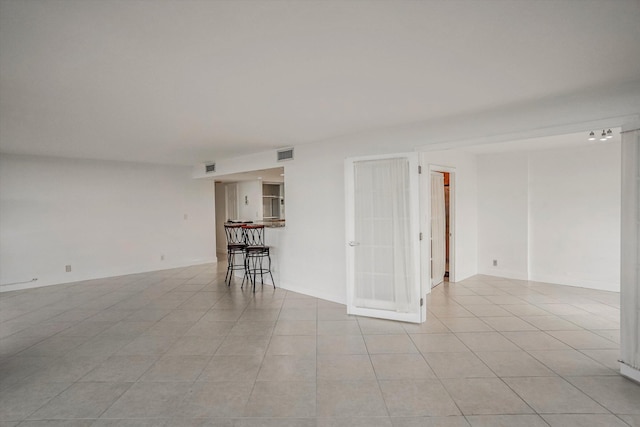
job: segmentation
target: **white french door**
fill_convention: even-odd
[[[346,204],[347,279],[348,314],[420,323],[425,320],[421,306],[420,255],[418,153],[408,153],[382,156],[353,158],[345,160]]]

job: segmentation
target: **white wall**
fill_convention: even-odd
[[[191,168],[118,162],[52,158],[2,154],[0,158],[0,285],[38,278],[37,282],[19,286],[2,286],[6,290],[34,285],[38,286],[161,269],[215,261],[214,188],[212,181],[190,179]],[[72,265],[72,271],[65,274],[65,265]]]
[[[479,211],[478,256],[478,272],[485,274],[615,291],[620,290],[620,209],[621,201],[620,166],[620,143],[591,144],[584,147],[500,154],[487,154],[478,156],[478,207]],[[498,259],[498,267],[491,266],[494,259]]]
[[[518,279],[528,279],[528,273],[528,156],[526,152],[483,155],[478,155],[478,273]],[[498,266],[493,266],[493,260],[497,261]]]
[[[262,181],[256,179],[255,181],[237,182],[238,212],[238,219],[244,221],[261,221],[263,217],[262,190]]]
[[[580,149],[574,149],[534,152],[529,155],[530,185],[530,275],[531,280],[579,286],[616,291],[620,291],[620,278],[621,154],[620,143],[603,143]]]

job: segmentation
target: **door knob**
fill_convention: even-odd
[[[353,241],[350,241],[348,242],[349,246],[354,247],[359,245],[361,243]]]

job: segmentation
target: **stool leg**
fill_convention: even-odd
[[[270,254],[268,251],[267,255],[268,259],[268,267],[269,267],[268,271],[272,281],[272,286],[273,284],[274,290],[276,288],[274,279],[273,278],[271,270],[271,261]]]
[[[249,257],[247,253],[246,254],[245,252],[243,261],[244,269],[244,273],[243,280],[241,285],[241,289],[242,289],[246,279],[251,277],[248,275],[249,270],[249,266],[248,261],[249,263]]]
[[[263,262],[264,256],[261,256],[260,259],[260,268],[261,284],[263,287],[264,283],[264,275]]]
[[[228,283],[228,286],[230,286],[231,277],[232,271],[232,255],[230,250],[228,250],[227,253],[227,258],[228,264],[227,271],[225,277],[225,283],[229,282]]]
[[[254,294],[256,292],[257,276],[258,269],[259,263],[259,259],[256,257],[254,257],[254,261],[253,270],[254,274],[253,275],[253,290]]]

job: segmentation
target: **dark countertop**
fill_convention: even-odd
[[[243,224],[252,225],[250,224],[257,225],[264,225],[265,228],[280,228],[285,227],[285,220],[276,220],[256,221],[232,221],[228,221],[224,224]]]

